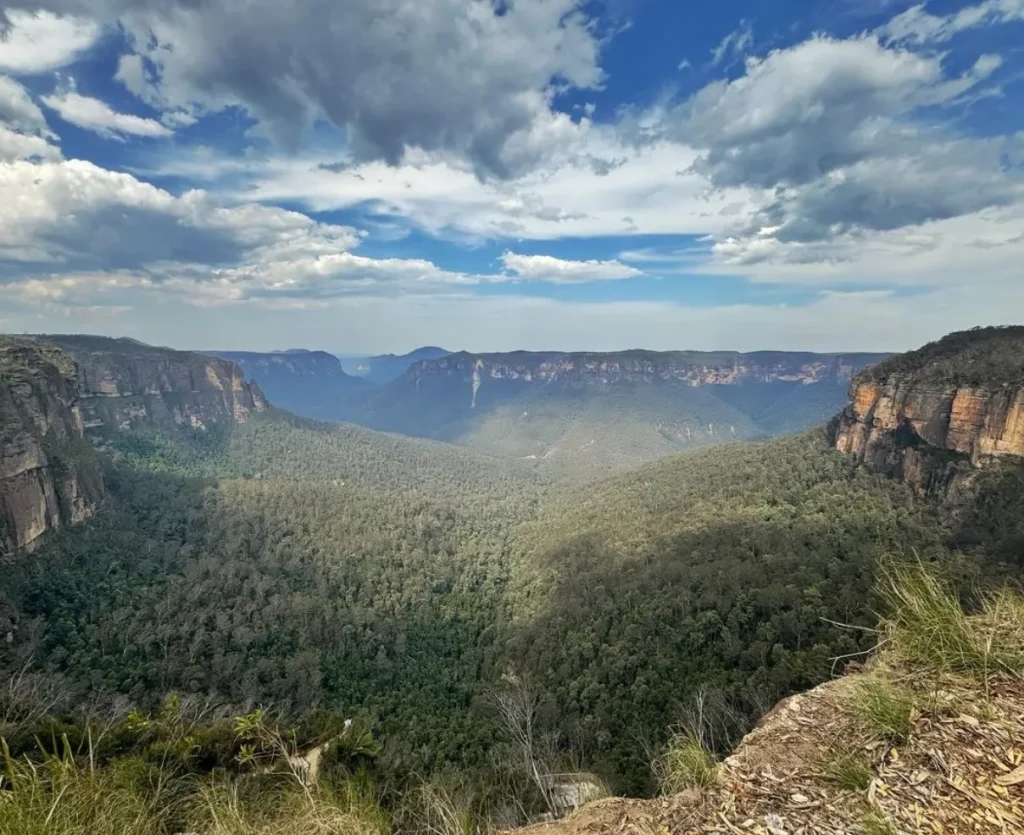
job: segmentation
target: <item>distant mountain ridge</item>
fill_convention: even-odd
[[[728,441],[768,437],[825,422],[845,405],[848,384],[856,372],[890,355],[869,353],[819,354],[804,352],[719,352],[630,350],[618,352],[561,352],[457,353],[416,362],[401,377],[362,396],[344,418],[376,429],[434,438],[467,445],[492,454],[560,462],[596,469],[617,468],[655,459],[671,452]]]
[[[480,353],[459,352],[435,359],[423,359],[411,366],[408,373],[414,378],[434,374],[462,374],[469,379],[520,380],[527,382],[558,382],[586,384],[612,384],[620,382],[677,382],[692,385],[728,385],[751,382],[798,382],[805,385],[823,383],[848,384],[856,371],[890,357],[885,353],[822,354],[807,352],[760,351],[747,353],[724,351],[715,352],[673,351],[663,352],[634,349],[620,352],[536,352]]]
[[[452,352],[436,346],[424,346],[402,355],[388,354],[364,357],[339,357],[347,373],[360,378],[371,384],[382,385],[400,377],[416,362],[444,357]]]
[[[365,380],[346,374],[338,357],[326,352],[300,349],[276,352],[208,351],[204,353],[237,363],[247,378],[255,380],[274,405],[303,416],[319,419],[335,419],[352,395],[366,388]]]

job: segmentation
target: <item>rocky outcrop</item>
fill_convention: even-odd
[[[322,351],[291,350],[271,353],[241,352],[203,352],[239,364],[246,379],[254,380],[276,406],[299,415],[316,419],[332,419],[357,394],[367,388],[365,380],[346,374],[338,357]]]
[[[1004,347],[1004,343],[993,339],[992,329],[985,329],[975,338],[986,350],[979,354],[976,342],[963,333],[946,337],[963,354],[970,351],[970,362],[957,363],[958,355],[940,351],[946,339],[880,366],[857,377],[851,387],[849,406],[835,420],[833,440],[837,449],[854,455],[869,468],[901,479],[922,493],[941,493],[966,480],[981,467],[1001,458],[1024,458],[1024,383],[1017,383],[1002,364],[1000,374],[979,375],[979,367],[995,367],[990,354]],[[1024,377],[1024,354],[1016,359]],[[1015,337],[1008,331],[1007,340]]]
[[[75,365],[67,355],[56,347],[21,338],[0,337],[0,561],[19,550],[32,548],[46,531],[82,521],[90,516],[102,494],[102,477],[91,448],[83,439],[83,424]]]
[[[847,384],[855,373],[866,366],[886,358],[888,354],[820,354],[789,352],[675,352],[626,351],[610,353],[549,353],[519,352],[475,355],[462,352],[435,359],[417,362],[406,375],[415,381],[436,377],[463,379],[478,389],[489,381],[511,381],[521,383],[561,384],[566,386],[609,385],[618,383],[667,382],[694,386],[754,383]]]
[[[75,361],[85,430],[108,432],[151,426],[190,426],[196,428],[223,421],[244,422],[250,415],[266,410],[267,402],[259,386],[247,380],[237,363],[219,358],[145,345],[134,340],[79,336],[46,336],[42,338],[63,348]]]

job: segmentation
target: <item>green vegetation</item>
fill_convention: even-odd
[[[863,751],[855,750],[844,752],[826,761],[823,770],[824,776],[835,783],[841,788],[848,791],[866,791],[869,787],[874,774],[870,761]]]
[[[691,788],[700,788],[712,784],[716,775],[716,767],[714,759],[698,738],[688,734],[676,734],[669,741],[664,751],[655,763],[655,770],[661,794],[669,795],[676,794]]]
[[[1007,593],[983,596],[978,616],[969,617],[962,607],[959,598],[948,584],[919,565],[890,572],[881,591],[891,614],[881,622],[891,655],[906,667],[920,669],[933,674],[956,673],[984,680],[996,673],[1024,674],[1024,606],[1019,598]]]
[[[903,743],[908,740],[913,726],[913,718],[915,707],[913,693],[893,680],[883,671],[878,671],[870,677],[858,683],[849,705],[851,710],[860,718],[869,732],[895,743]]]
[[[882,383],[893,377],[899,377],[903,383],[929,383],[954,386],[982,386],[994,388],[1007,384],[1022,384],[1024,377],[1024,326],[982,327],[950,334],[917,350],[897,355],[867,369],[859,375],[861,379]]]
[[[594,770],[617,792],[644,793],[653,789],[645,747],[660,747],[700,691],[714,704],[712,747],[725,752],[776,699],[828,677],[835,657],[865,650],[871,636],[835,627],[830,621],[870,625],[877,559],[913,543],[924,556],[945,557],[938,515],[898,484],[865,475],[828,449],[820,432],[759,445],[738,445],[681,456],[588,488],[582,502],[577,492],[546,486],[529,470],[443,445],[270,416],[224,431],[125,434],[114,438],[106,504],[89,526],[59,534],[8,579],[23,625],[5,663],[38,665],[65,689],[65,703],[124,698],[147,707],[172,692],[202,693],[238,710],[256,701],[299,715],[317,706],[366,713],[403,772],[426,774],[454,765],[485,780],[495,779],[493,755],[504,737],[491,692],[506,670],[521,672],[537,691],[536,732],[550,744],[555,771]]]
[[[895,826],[881,810],[873,809],[865,815],[862,824],[862,831],[863,835],[901,835]]]

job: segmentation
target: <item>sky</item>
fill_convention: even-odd
[[[403,352],[427,343],[471,351],[669,349],[905,350],[961,328],[1024,321],[1024,0],[910,3],[897,0],[719,0],[712,4],[666,0],[18,0],[0,11],[0,331],[118,334],[172,347],[265,350],[303,347],[343,353]]]

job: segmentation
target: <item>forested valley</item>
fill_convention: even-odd
[[[201,429],[154,427],[96,437],[107,495],[92,520],[54,533],[30,557],[5,565],[0,601],[4,687],[0,696],[0,731],[10,757],[74,750],[114,761],[130,752],[162,770],[172,749],[180,770],[239,769],[271,739],[287,747],[340,738],[331,766],[360,779],[363,789],[386,804],[433,779],[456,783],[479,818],[521,823],[549,802],[535,775],[586,772],[609,791],[645,797],[657,789],[652,764],[674,731],[695,727],[718,754],[726,753],[778,699],[827,679],[873,646],[871,629],[884,604],[874,592],[880,572],[908,561],[928,564],[965,590],[1019,578],[1024,531],[1018,518],[1024,474],[1016,457],[989,467],[964,492],[931,498],[834,450],[835,425],[761,443],[740,443],[674,456],[607,479],[556,478],[548,471],[444,444],[301,419],[272,409],[240,423],[221,423]],[[522,717],[529,719],[530,748],[523,749]]]

